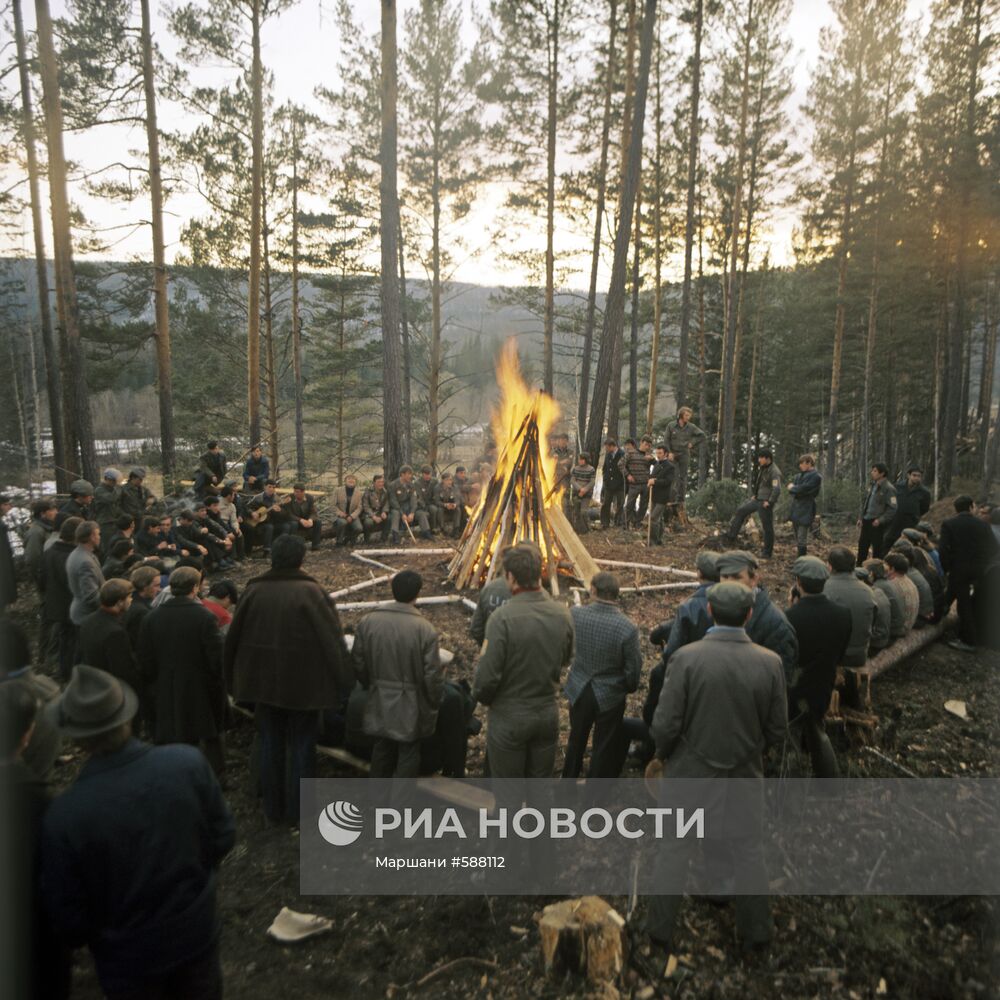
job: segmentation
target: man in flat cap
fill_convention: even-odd
[[[109,542],[116,529],[118,518],[123,514],[121,476],[120,470],[108,467],[104,472],[102,482],[95,491],[92,508],[92,518],[100,525],[102,541]],[[101,551],[103,555],[107,554],[103,545]]]
[[[91,520],[91,510],[95,491],[93,485],[87,480],[79,479],[72,482],[69,487],[70,499],[60,507],[55,523],[57,529],[60,529],[65,520],[71,517],[77,517],[84,521]]]
[[[180,744],[152,747],[132,737],[132,720],[139,704],[135,693],[127,684],[97,668],[79,664],[63,694],[44,709],[63,736],[77,741],[86,758],[75,782],[50,804],[44,820],[42,843],[42,895],[55,930],[69,946],[90,948],[103,994],[109,998],[170,997],[211,1000],[223,997],[218,945],[220,928],[214,894],[218,867],[235,842],[235,823],[209,764],[196,748]]]
[[[852,620],[850,611],[830,601],[823,591],[830,574],[827,564],[817,557],[805,555],[797,558],[792,568],[795,584],[792,594],[792,603],[786,612],[787,619],[795,631],[799,648],[799,671],[789,693],[789,717],[798,718],[815,777],[838,777],[836,758],[822,723],[835,686],[837,669],[844,657],[852,632]]]
[[[746,630],[752,641],[778,654],[784,667],[786,683],[791,685],[798,658],[798,644],[796,635],[784,614],[771,600],[767,591],[757,576],[758,565],[756,559],[751,553],[741,550],[729,550],[718,557],[717,566],[720,580],[731,580],[741,583],[751,589],[754,595],[753,614]]]
[[[771,935],[768,881],[762,847],[763,748],[783,742],[786,728],[786,689],[780,657],[752,642],[744,629],[753,614],[754,595],[751,589],[731,580],[714,585],[707,593],[713,625],[702,639],[678,650],[671,659],[652,729],[657,754],[647,769],[647,779],[673,778],[700,779],[698,799],[704,802],[709,841],[705,842],[709,884],[716,893],[724,882],[735,887],[736,926],[745,951],[767,946]],[[657,945],[670,949],[687,867],[699,841],[685,837],[662,847],[654,877],[655,890],[672,894],[648,896],[647,932]],[[715,781],[720,778],[754,779],[752,783]]]
[[[130,515],[135,521],[137,528],[142,524],[143,518],[150,514],[156,502],[156,496],[143,484],[146,477],[146,470],[141,467],[133,467],[129,472],[127,481],[121,489],[121,505],[123,513]]]

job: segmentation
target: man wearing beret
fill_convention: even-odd
[[[754,593],[738,582],[724,581],[708,590],[708,602],[713,624],[704,638],[677,651],[672,658],[652,727],[657,753],[646,772],[648,780],[661,777],[701,779],[697,799],[705,801],[706,830],[722,830],[705,843],[709,882],[715,887],[725,882],[735,884],[736,926],[745,951],[766,946],[771,936],[768,882],[762,847],[763,749],[782,742],[786,731],[786,689],[780,657],[752,642],[744,629],[753,614]],[[699,842],[685,837],[661,849],[656,870],[656,890],[673,894],[648,896],[647,930],[656,945],[670,949],[688,863]],[[750,782],[715,781],[720,778],[756,779]]]
[[[733,580],[750,588],[754,595],[753,613],[746,630],[752,641],[778,654],[782,661],[787,685],[791,685],[798,658],[798,644],[796,634],[784,614],[771,600],[766,589],[759,581],[757,575],[758,563],[751,553],[741,550],[730,550],[719,556],[717,564],[720,580]]]
[[[837,668],[842,661],[851,637],[852,621],[850,611],[828,600],[823,591],[830,574],[827,564],[817,557],[808,555],[797,558],[791,570],[795,579],[791,605],[786,612],[787,619],[795,631],[799,647],[799,672],[789,692],[789,717],[799,718],[807,751],[811,758],[815,777],[838,777],[836,758],[823,726],[823,718],[829,706],[836,679]]]

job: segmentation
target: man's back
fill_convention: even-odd
[[[573,646],[573,628],[568,609],[551,600],[541,589],[519,592],[492,614],[486,628],[486,641],[476,670],[473,693],[477,700],[495,711],[513,713],[551,705],[558,690],[561,668],[571,659]]]
[[[876,603],[870,589],[854,576],[853,572],[839,572],[832,575],[826,582],[823,593],[828,599],[850,611],[852,618],[852,629],[851,640],[842,663],[846,666],[863,666],[866,661],[876,610]]]
[[[671,777],[714,777],[722,771],[733,777],[752,777],[761,775],[761,754],[765,746],[782,740],[786,723],[785,684],[780,656],[753,643],[742,628],[713,628],[704,639],[679,649],[672,657],[651,729],[660,755],[670,758],[666,770]]]
[[[43,604],[46,620],[50,622],[61,622],[68,619],[72,595],[68,583],[66,566],[69,555],[75,550],[75,544],[59,540],[43,553],[41,579],[43,594]]]
[[[998,544],[989,525],[971,513],[965,512],[945,520],[941,525],[939,551],[944,569],[956,579],[974,579],[982,574],[997,552]]]
[[[207,761],[196,748],[183,746],[152,747],[132,739],[118,752],[88,760],[75,783],[52,803],[45,818],[43,845],[43,891],[56,927],[71,945],[90,944],[103,983],[151,978],[208,949],[218,934],[214,903],[215,869],[236,840],[233,819]]]
[[[99,590],[105,581],[97,558],[92,551],[81,545],[76,545],[66,559],[66,570],[67,584],[71,594],[70,617],[74,624],[80,625],[86,615],[97,608]]]
[[[566,685],[566,693],[572,702],[590,682],[599,705],[604,709],[609,704],[624,700],[625,695],[637,689],[642,664],[638,628],[613,604],[596,600],[585,606],[571,609],[574,644],[574,659]]]
[[[495,610],[510,600],[511,594],[509,586],[505,578],[498,576],[487,584],[481,589],[474,614],[470,626],[470,633],[474,640],[481,645],[485,637],[486,626],[490,617]]]
[[[850,611],[832,601],[823,594],[804,596],[786,610],[785,615],[797,634],[799,649],[799,674],[794,685],[793,698],[804,698],[815,713],[820,714],[826,711],[835,681],[837,667],[842,661],[851,639],[853,624]]]
[[[137,688],[137,675],[129,637],[119,617],[100,608],[86,617],[80,627],[77,644],[79,662],[102,669],[133,687]]]
[[[765,588],[757,586],[752,616],[746,627],[747,634],[754,643],[777,654],[782,661],[786,682],[791,682],[798,656],[797,638],[785,615],[771,600]]]

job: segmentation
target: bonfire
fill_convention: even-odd
[[[483,586],[502,572],[500,554],[504,548],[525,539],[535,543],[543,554],[543,578],[548,579],[553,594],[559,594],[559,574],[577,579],[587,588],[598,567],[568,521],[562,509],[562,489],[555,484],[556,464],[547,447],[548,436],[560,416],[557,401],[539,390],[531,389],[522,378],[515,340],[510,339],[503,349],[496,373],[502,396],[492,416],[492,427],[498,450],[497,466],[471,514],[457,552],[449,567],[449,578],[459,588]]]

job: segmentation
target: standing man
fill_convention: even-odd
[[[44,820],[41,867],[43,896],[56,933],[71,947],[89,946],[103,994],[111,1000],[160,997],[221,1000],[223,992],[218,942],[220,933],[215,894],[218,866],[235,843],[235,823],[210,767],[196,749],[179,745],[152,747],[133,738],[131,721],[139,705],[136,693],[102,670],[83,665],[76,667],[67,689],[44,710],[65,736],[76,741],[86,757],[75,782],[51,803]]]
[[[703,639],[677,651],[671,660],[651,729],[657,752],[646,773],[648,780],[662,777],[702,779],[701,788],[719,778],[751,779],[752,783],[719,782],[718,800],[714,795],[706,810],[724,832],[709,844],[717,858],[712,870],[717,881],[727,875],[735,881],[736,926],[745,952],[768,944],[771,934],[768,881],[763,852],[763,749],[784,741],[787,719],[785,686],[780,657],[752,643],[744,628],[752,613],[754,598],[751,589],[734,582],[722,582],[708,590],[709,608],[714,624]],[[660,850],[656,879],[678,894],[650,896],[646,929],[656,945],[670,950],[676,919],[682,903],[681,888],[697,841],[685,837]],[[743,785],[738,794],[728,786]],[[708,797],[707,788],[698,798]]]
[[[24,563],[30,580],[37,584],[41,568],[43,552],[55,529],[55,521],[57,510],[55,502],[47,497],[32,502],[31,509],[32,519],[24,544]]]
[[[626,527],[640,528],[647,510],[649,491],[648,483],[654,461],[652,454],[652,440],[647,436],[643,436],[638,449],[629,451],[627,441],[624,469],[627,488],[625,511]]]
[[[16,571],[11,544],[9,538],[9,527],[5,520],[7,515],[14,508],[9,496],[0,495],[0,615],[4,612],[8,606],[17,600],[18,593]]]
[[[78,662],[104,670],[136,691],[140,690],[139,681],[131,643],[124,625],[124,619],[130,605],[133,587],[130,581],[123,579],[110,579],[100,588],[100,607],[85,618],[80,628],[78,639]]]
[[[613,521],[617,525],[622,522],[625,497],[625,480],[621,465],[625,452],[619,448],[615,439],[609,436],[604,441],[605,451],[602,467],[602,487],[600,516],[602,528],[608,529]]]
[[[371,487],[366,490],[362,496],[361,509],[362,523],[366,542],[370,542],[375,534],[379,533],[379,540],[384,543],[387,539],[390,525],[389,518],[389,495],[385,485],[384,475],[378,474],[373,478]]]
[[[923,470],[915,464],[908,467],[906,477],[897,482],[895,488],[897,503],[894,509],[894,516],[887,528],[883,542],[883,552],[887,552],[900,536],[905,528],[915,528],[930,508],[931,502],[931,493],[922,483]]]
[[[201,497],[209,489],[213,490],[222,484],[225,477],[226,467],[226,456],[215,440],[209,440],[207,444],[207,451],[200,456],[198,472],[195,477],[194,488],[195,495]]]
[[[511,591],[505,575],[499,572],[490,582],[480,589],[476,607],[470,623],[470,634],[478,646],[482,646],[485,636],[486,625],[493,612],[511,599]],[[516,543],[516,547],[525,547],[541,562],[541,551],[535,543],[525,538]],[[503,552],[494,554],[494,558],[503,559]]]
[[[260,754],[260,778],[265,816],[272,822],[297,823],[300,809],[299,780],[314,775],[315,751],[321,711],[345,703],[354,684],[341,624],[333,598],[302,568],[306,555],[305,541],[297,535],[284,535],[274,541],[270,571],[247,582],[225,639],[225,675],[235,700],[254,703]],[[216,631],[214,615],[206,611]]]
[[[652,507],[650,513],[650,545],[661,546],[665,518],[672,521],[674,512],[670,510],[674,494],[674,483],[676,476],[676,467],[673,462],[674,454],[668,452],[665,445],[656,446],[655,453],[656,460],[647,483],[651,489]]]
[[[224,773],[223,733],[226,701],[222,673],[222,641],[214,615],[203,606],[197,596],[202,574],[193,567],[184,566],[174,570],[169,579],[171,598],[149,612],[140,628],[137,658],[144,687],[149,692],[153,736],[156,744],[185,743],[200,747],[217,775]]]
[[[123,512],[122,507],[122,488],[119,484],[121,479],[121,473],[116,468],[108,468],[104,471],[102,482],[95,491],[93,502],[93,518],[100,526],[102,539],[109,544],[112,536],[116,531],[117,523]]]
[[[570,478],[574,463],[573,454],[569,447],[569,436],[564,432],[560,432],[554,435],[552,456],[556,459],[555,478],[554,487],[562,490],[562,501],[564,511],[569,515],[570,491]]]
[[[774,544],[773,509],[781,494],[782,478],[780,470],[774,463],[772,450],[764,448],[759,450],[757,468],[753,478],[750,498],[739,506],[723,539],[728,545],[735,546],[742,526],[752,514],[757,513],[762,527],[763,538],[761,558],[768,559],[772,558]]]
[[[412,531],[414,523],[424,539],[430,536],[430,527],[427,513],[421,505],[414,481],[414,474],[411,466],[405,465],[400,468],[399,477],[388,486],[389,502],[390,530],[393,544],[399,544],[401,527],[405,530],[404,525],[409,525]]]
[[[863,565],[871,549],[875,558],[881,559],[889,547],[886,543],[888,528],[897,510],[897,499],[896,492],[888,478],[888,467],[883,463],[874,463],[871,469],[871,485],[862,506],[862,513],[857,523],[860,530],[857,558],[857,565]]]
[[[575,650],[564,692],[570,704],[570,729],[563,772],[563,778],[578,778],[582,770],[584,754],[593,728],[593,745],[588,778],[617,778],[620,772],[619,755],[616,751],[627,695],[637,690],[642,664],[638,627],[618,608],[619,582],[613,573],[601,572],[594,576],[590,587],[591,603],[571,609]]]
[[[796,540],[798,556],[806,556],[809,532],[816,515],[816,499],[822,486],[822,477],[815,467],[815,457],[810,454],[804,454],[799,458],[798,465],[799,471],[787,487],[792,499],[789,520],[793,523]]]
[[[70,609],[70,620],[78,629],[85,617],[99,607],[99,591],[105,581],[98,558],[96,554],[100,546],[101,530],[96,521],[83,521],[76,528],[74,539],[76,544],[73,552],[66,559],[66,572],[67,582],[72,598]]]
[[[824,587],[830,575],[827,565],[816,556],[799,556],[793,565],[792,571],[795,582],[791,604],[785,613],[797,636],[799,652],[798,663],[799,671],[788,698],[790,716],[800,718],[805,744],[810,755],[814,776],[822,778],[838,777],[836,757],[824,728],[823,719],[829,707],[835,686],[837,669],[842,662],[852,635],[852,618],[849,610],[831,601],[824,594]]]
[[[343,546],[359,540],[364,531],[362,523],[362,493],[357,489],[357,476],[350,474],[345,476],[344,483],[335,490],[332,499],[334,518],[333,525],[337,546]]]
[[[94,486],[88,481],[80,479],[73,481],[70,485],[70,499],[62,505],[56,518],[56,527],[61,528],[63,522],[70,517],[77,517],[83,520],[91,520],[91,508],[94,497]]]
[[[244,465],[243,478],[243,487],[245,492],[252,493],[257,493],[261,491],[264,485],[270,477],[269,461],[264,454],[260,445],[255,445]]]
[[[298,482],[293,484],[293,493],[288,505],[288,511],[289,521],[292,531],[305,534],[310,540],[312,552],[320,547],[322,535],[322,523],[316,514],[316,505],[314,497],[307,495],[304,483]],[[361,531],[360,524],[356,520],[358,531],[352,531],[355,538]],[[356,513],[360,507],[360,502],[356,508]]]
[[[570,479],[570,496],[569,507],[571,523],[578,533],[589,533],[589,510],[591,498],[596,478],[596,471],[590,463],[590,456],[586,453],[580,453],[577,458],[577,462],[572,471]]]
[[[141,467],[135,467],[129,470],[127,481],[121,490],[121,508],[123,513],[131,516],[137,526],[141,525],[144,518],[149,515],[156,502],[156,496],[143,484],[146,477],[146,470]]]
[[[62,523],[57,541],[44,552],[39,584],[42,595],[43,614],[51,633],[57,637],[58,678],[64,683],[69,681],[75,657],[76,627],[69,616],[73,595],[69,587],[67,572],[68,557],[75,551],[75,531],[83,522],[79,517],[69,517]]]
[[[941,526],[939,553],[949,581],[948,604],[956,600],[959,620],[959,637],[949,642],[950,647],[967,652],[974,652],[979,638],[976,627],[977,602],[983,601],[984,582],[988,568],[996,557],[1000,547],[989,525],[976,516],[976,505],[969,495],[961,495],[954,500],[955,516],[944,521]]]
[[[665,437],[666,450],[672,454],[677,470],[674,482],[674,494],[672,499],[676,505],[676,512],[682,525],[686,523],[685,505],[688,482],[688,467],[689,459],[695,445],[707,439],[705,432],[692,422],[693,410],[687,406],[682,406],[678,411],[676,419],[668,425]]]
[[[512,598],[492,613],[486,627],[485,643],[474,674],[473,697],[488,708],[487,751],[493,778],[540,778],[553,776],[559,729],[557,697],[561,671],[573,655],[573,625],[567,608],[547,597],[541,586],[541,558],[524,545],[506,549],[503,555],[503,568]]]
[[[420,770],[420,741],[434,734],[443,692],[444,679],[436,631],[414,605],[422,586],[422,577],[411,569],[395,574],[391,582],[394,603],[367,614],[357,626],[352,653],[355,675],[368,693],[364,714],[363,729],[373,739],[370,778],[417,778]]]

